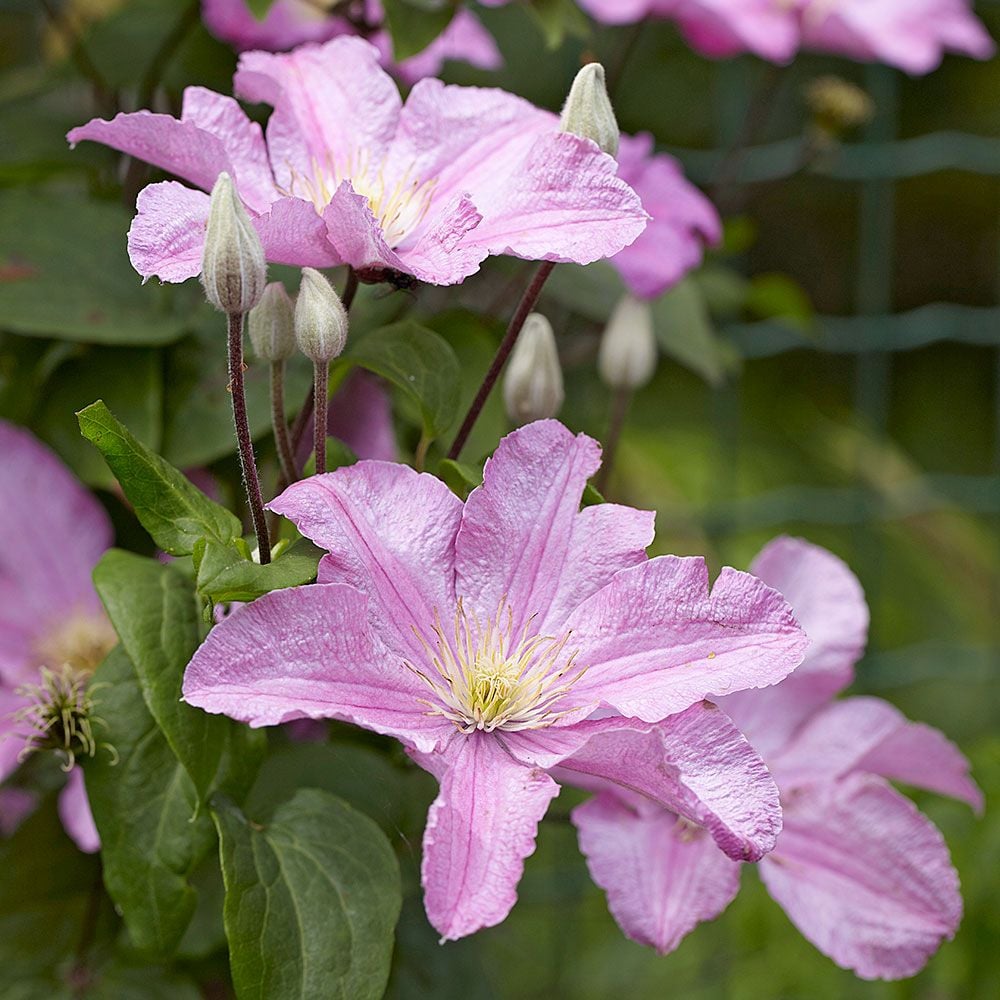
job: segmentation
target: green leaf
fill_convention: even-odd
[[[85,765],[86,789],[101,840],[105,886],[123,916],[135,947],[143,953],[167,956],[175,950],[195,910],[196,894],[188,880],[189,873],[214,842],[214,829],[205,811],[193,819],[199,802],[196,789],[148,710],[136,670],[124,649],[119,645],[96,672],[92,684],[97,716],[104,721],[97,737],[114,747],[117,763],[103,746]]]
[[[181,701],[183,672],[199,642],[198,608],[192,583],[171,566],[113,548],[104,555],[94,571],[94,584],[125,650],[135,666],[149,711],[193,782],[203,800],[220,772],[229,723],[225,718],[210,715]]]
[[[245,559],[231,546],[224,546],[209,540],[197,564],[197,586],[199,593],[211,603],[249,602],[268,592],[309,583],[315,579],[318,562],[322,552],[306,540],[300,540],[269,564],[263,566]]]
[[[247,5],[254,17],[262,21],[265,19],[271,8],[274,4],[275,0],[247,0]]]
[[[404,321],[373,331],[356,343],[347,356],[347,360],[385,378],[397,387],[419,407],[424,435],[429,439],[436,438],[452,425],[458,408],[460,368],[454,352],[444,339],[437,334],[411,321]]]
[[[375,823],[325,791],[303,790],[277,809],[266,827],[249,821],[227,798],[216,797],[212,810],[217,823],[226,893],[224,914],[234,986],[240,1000],[296,1000],[314,997],[375,1000],[383,995],[389,972],[394,929],[401,908],[400,869],[388,842]]]
[[[552,299],[574,313],[599,324],[606,323],[615,307],[626,292],[626,287],[616,269],[604,260],[587,266],[563,264],[553,270],[543,290],[543,298]]]
[[[469,493],[483,481],[482,469],[472,465],[445,458],[438,463],[437,474],[452,491],[463,500],[467,499]]]
[[[747,310],[754,316],[761,319],[778,318],[803,331],[809,331],[815,324],[815,313],[813,305],[807,293],[799,283],[789,276],[781,273],[756,274],[752,280],[746,303]]]
[[[702,291],[694,280],[688,277],[652,303],[653,321],[658,342],[664,352],[711,384],[718,385],[723,381],[730,364],[730,358],[715,332]]]
[[[456,3],[452,0],[383,0],[386,21],[393,44],[393,58],[397,63],[421,52],[446,29],[456,12]]]
[[[590,34],[590,25],[586,17],[571,0],[533,0],[529,8],[541,28],[547,47],[554,49],[559,47],[568,35],[586,39]]]
[[[186,326],[183,316],[164,315],[162,292],[154,285],[144,286],[126,257],[125,245],[131,214],[119,206],[79,196],[47,192],[44,196],[17,189],[0,193],[0,327],[22,334],[109,344],[156,345],[180,339]]]
[[[116,419],[100,399],[77,414],[82,434],[98,448],[117,478],[141,523],[161,548],[173,555],[190,555],[196,543],[202,536],[226,545],[241,536],[242,526],[232,513],[210,500],[177,470],[144,446]]]

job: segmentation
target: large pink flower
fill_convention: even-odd
[[[653,137],[646,132],[633,137],[622,135],[619,152],[619,176],[637,192],[651,218],[646,230],[635,241],[610,259],[632,293],[640,298],[648,299],[657,297],[679,282],[687,272],[701,263],[705,245],[716,245],[722,237],[722,223],[714,206],[696,187],[686,180],[678,162],[668,155],[653,153]]]
[[[183,697],[192,704],[261,726],[307,717],[341,719],[397,738],[441,784],[424,833],[423,879],[428,917],[445,939],[456,938],[501,921],[512,907],[525,857],[533,851],[537,824],[559,789],[547,771],[561,765],[577,784],[603,779],[621,784],[711,829],[717,841],[732,857],[757,858],[771,847],[779,825],[775,790],[760,762],[721,712],[702,704],[705,696],[776,683],[801,660],[806,641],[780,596],[753,576],[725,568],[711,591],[702,559],[645,556],[652,534],[653,514],[608,504],[579,509],[585,483],[599,466],[599,445],[551,420],[521,428],[503,440],[485,469],[484,482],[464,504],[438,479],[401,465],[367,461],[295,484],[270,505],[325,550],[317,584],[268,594],[216,625],[186,670]]]
[[[358,38],[338,38],[319,46],[305,45],[288,54],[246,53],[241,58],[234,88],[245,99],[274,106],[265,137],[234,100],[201,88],[186,89],[181,120],[145,111],[94,121],[69,132],[69,141],[97,140],[175,173],[201,190],[170,181],[147,186],[138,197],[138,213],[128,235],[132,263],[141,274],[178,282],[199,274],[211,186],[223,170],[232,175],[272,262],[323,267],[350,263],[369,279],[389,269],[437,284],[455,283],[475,272],[487,255],[507,253],[527,258],[587,263],[616,253],[642,233],[647,219],[637,195],[616,174],[616,162],[591,141],[559,131],[557,117],[501,90],[448,86],[430,78],[417,83],[403,106],[395,82],[378,66],[378,50]]]
[[[275,52],[286,51],[307,42],[323,42],[339,36],[359,34],[359,24],[345,17],[326,13],[307,0],[275,0],[263,20],[258,20],[251,12],[245,0],[202,0],[202,18],[211,33],[240,51],[259,50]],[[420,53],[397,64],[393,63],[392,42],[387,31],[383,29],[384,13],[380,0],[368,0],[364,5],[358,4],[364,23],[374,29],[367,37],[379,50],[383,64],[407,83],[438,74],[446,60],[464,61],[478,68],[494,71],[502,65],[502,59],[493,37],[470,11],[459,9],[444,32]]]
[[[56,672],[70,671],[83,676],[93,670],[116,640],[90,579],[93,568],[112,540],[112,528],[104,510],[55,455],[24,430],[0,420],[0,505],[9,527],[0,550],[0,782],[9,777],[16,768],[28,734],[25,725],[11,716],[29,704],[23,687],[39,684],[42,666]],[[83,851],[97,851],[99,842],[85,793],[81,768],[74,768],[60,798],[60,813],[67,830]]]
[[[605,23],[630,23],[651,15],[674,20],[693,49],[711,57],[727,57],[747,50],[773,62],[786,62],[801,48],[840,54],[859,61],[886,63],[918,75],[935,69],[946,50],[986,59],[995,51],[994,43],[971,10],[969,0],[769,0],[579,0],[582,7]]]
[[[980,808],[983,799],[960,752],[938,730],[909,722],[887,702],[865,697],[831,700],[849,681],[866,641],[868,613],[858,581],[842,562],[826,551],[798,540],[782,537],[765,548],[752,567],[755,574],[785,595],[813,643],[802,666],[776,687],[733,695],[720,702],[768,763],[781,791],[784,825],[774,850],[758,865],[765,885],[805,936],[834,961],[865,978],[900,978],[915,974],[945,938],[953,936],[962,912],[957,878],[940,832],[885,780],[892,779],[954,796]],[[737,894],[741,868],[719,851],[708,835],[674,813],[606,789],[572,813],[592,875],[606,891],[612,911],[626,935],[668,953],[698,922],[716,917]]]

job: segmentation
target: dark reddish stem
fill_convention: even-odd
[[[295,464],[284,407],[284,376],[285,364],[282,359],[271,362],[270,370],[272,423],[278,457],[283,477],[289,483],[295,480]]]
[[[315,467],[316,474],[323,474],[326,470],[326,448],[328,405],[328,394],[329,362],[315,362],[314,367],[314,433]]]
[[[599,493],[604,494],[614,465],[622,432],[625,425],[633,394],[632,390],[625,388],[621,388],[614,391],[611,406],[611,412],[608,432],[605,439],[603,451],[602,465],[595,481],[595,488]]]
[[[242,474],[254,529],[257,539],[260,565],[268,564],[271,558],[270,545],[264,511],[264,505],[247,414],[244,379],[243,340],[244,314],[229,314],[228,319],[228,344],[230,389],[233,408],[234,424],[238,445]]]
[[[528,287],[525,291],[508,327],[507,331],[463,422],[448,454],[449,459],[456,460],[460,454],[515,345],[526,320],[534,308],[544,285],[555,266],[554,262],[545,261],[541,263]]]

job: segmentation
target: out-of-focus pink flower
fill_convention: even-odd
[[[230,173],[252,217],[270,261],[318,268],[350,263],[368,280],[396,270],[435,284],[455,284],[474,272],[491,253],[583,264],[614,255],[643,231],[647,218],[636,193],[616,175],[617,163],[589,140],[559,131],[557,117],[501,90],[449,86],[428,78],[417,83],[403,106],[395,82],[378,66],[378,50],[358,38],[337,38],[320,46],[305,45],[288,54],[244,53],[235,78],[236,92],[245,99],[273,105],[266,138],[234,100],[201,88],[186,89],[181,120],[144,111],[91,122],[68,133],[70,142],[96,140],[169,170],[201,189],[195,190],[173,181],[149,185],[138,195],[138,213],[129,232],[129,255],[140,274],[178,282],[199,274],[210,190],[221,171]]]
[[[962,915],[958,879],[939,831],[886,778],[955,796],[980,809],[983,799],[960,752],[936,729],[909,722],[887,702],[865,697],[831,700],[850,682],[867,637],[868,613],[858,581],[841,561],[824,550],[795,539],[781,538],[767,546],[755,561],[752,572],[785,595],[813,643],[802,665],[783,682],[767,690],[736,693],[719,702],[767,762],[782,794],[783,827],[774,850],[759,862],[760,873],[767,887],[805,937],[837,963],[864,978],[896,979],[916,974],[945,938],[951,938]],[[715,847],[710,836],[675,814],[606,789],[572,813],[593,878],[607,891],[610,908],[627,936],[669,952],[700,922],[717,916],[738,893],[740,868]]]
[[[113,538],[110,522],[102,507],[54,454],[23,429],[0,420],[0,503],[8,528],[0,553],[0,781],[6,779],[17,767],[29,735],[25,723],[12,717],[31,703],[24,689],[39,685],[41,668],[85,679],[117,640],[91,582],[92,569]],[[84,790],[82,770],[74,768],[60,798],[60,813],[67,831],[84,851],[96,851],[99,845]],[[13,799],[0,798],[0,806],[17,805]]]
[[[428,917],[446,940],[501,922],[513,906],[525,857],[533,851],[537,825],[559,788],[547,771],[561,765],[578,784],[600,779],[622,784],[707,826],[732,857],[757,858],[771,848],[779,823],[776,791],[760,762],[721,712],[701,704],[706,695],[776,683],[800,662],[806,642],[782,598],[758,579],[726,568],[710,592],[703,560],[645,556],[653,534],[653,514],[609,504],[579,508],[584,485],[600,464],[598,443],[549,420],[527,425],[504,439],[485,469],[483,483],[464,504],[438,479],[401,465],[367,461],[297,483],[270,505],[328,553],[321,559],[318,584],[267,594],[214,627],[186,670],[183,696],[190,703],[261,727],[303,718],[336,718],[396,737],[441,786],[426,825],[422,871]]]
[[[686,180],[679,164],[670,155],[653,153],[653,136],[643,133],[633,137],[622,135],[618,154],[619,176],[635,190],[651,218],[644,232],[629,246],[610,259],[635,297],[647,299],[655,298],[679,282],[687,272],[701,263],[705,245],[716,245],[722,237],[722,224],[715,207],[696,187]]]
[[[446,60],[463,61],[483,70],[496,70],[502,65],[502,58],[492,36],[472,13],[464,9],[458,10],[446,30],[421,52],[397,64],[393,62],[392,42],[388,32],[383,29],[384,12],[378,0],[368,0],[364,8],[359,4],[355,20],[325,12],[318,5],[307,0],[275,0],[263,20],[258,20],[251,12],[245,0],[202,0],[202,20],[212,33],[239,51],[260,50],[275,52],[287,51],[301,44],[327,41],[337,36],[363,34],[379,49],[382,63],[405,82],[412,83],[421,78],[438,75]]]
[[[836,53],[860,61],[885,63],[918,75],[935,69],[947,51],[987,59],[995,50],[994,43],[972,11],[969,0],[579,0],[582,7],[604,23],[631,23],[649,15],[674,20],[693,49],[711,57],[726,57],[748,51],[774,62],[788,62],[800,48]]]

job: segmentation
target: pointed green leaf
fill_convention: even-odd
[[[232,513],[209,499],[181,473],[143,445],[116,419],[100,399],[77,414],[82,434],[99,449],[135,510],[140,521],[158,545],[171,555],[191,555],[196,542],[203,536],[226,545],[241,536],[242,526]]]
[[[248,602],[268,592],[308,583],[314,580],[321,551],[306,541],[301,539],[269,564],[262,566],[241,557],[234,547],[208,541],[198,564],[197,586],[200,594],[211,603]]]
[[[696,282],[689,276],[652,303],[654,327],[661,349],[668,355],[712,384],[717,385],[724,380],[731,360],[715,331],[703,294]]]
[[[456,4],[453,0],[383,0],[385,15],[393,46],[393,58],[397,63],[421,52],[445,30],[455,14]]]
[[[219,832],[226,893],[224,914],[234,986],[240,1000],[303,1000],[317,996],[334,1000],[378,1000],[384,992],[389,972],[394,932],[401,906],[400,869],[388,842],[374,822],[327,792],[306,788],[278,808],[265,826],[249,821],[227,798],[213,799],[213,812]]]

